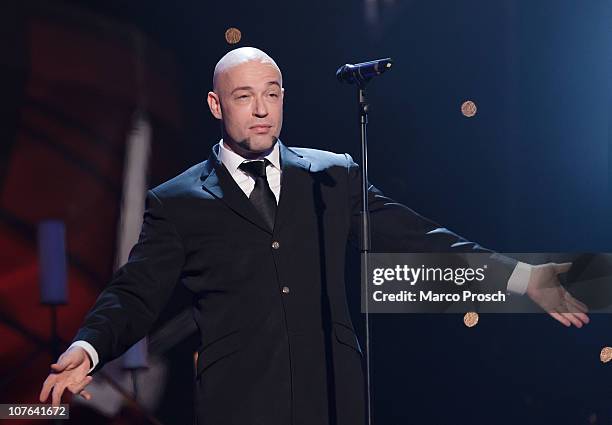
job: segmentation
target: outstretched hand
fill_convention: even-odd
[[[567,272],[571,267],[572,263],[547,263],[549,264],[536,265],[532,266],[531,275],[527,290],[527,296],[555,319],[567,327],[573,325],[580,328],[585,324],[589,323],[589,319],[586,313],[588,310],[587,306],[572,296],[561,284],[557,275]]]
[[[43,403],[47,400],[50,394],[52,395],[52,406],[59,406],[61,403],[61,398],[66,388],[73,394],[78,394],[88,400],[91,400],[91,394],[84,389],[92,380],[88,373],[91,366],[91,362],[85,350],[79,347],[72,347],[62,354],[59,358],[57,362],[51,365],[52,370],[43,385],[39,398],[40,402]]]

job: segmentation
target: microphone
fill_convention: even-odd
[[[347,82],[351,84],[355,83],[362,84],[368,81],[372,78],[381,74],[392,66],[392,58],[385,58],[372,61],[355,64],[346,64],[337,69],[336,76],[340,82]]]

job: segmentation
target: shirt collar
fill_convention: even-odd
[[[242,163],[247,160],[238,154],[226,147],[222,138],[219,143],[220,147],[218,155],[219,159],[232,174],[236,172]],[[279,143],[277,141],[270,153],[258,159],[268,159],[272,165],[280,171],[281,170],[280,163],[280,158]]]

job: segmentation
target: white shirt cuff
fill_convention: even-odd
[[[99,361],[98,353],[93,346],[89,343],[83,340],[77,340],[70,345],[69,349],[73,347],[79,347],[85,350],[89,356],[91,361],[91,367],[88,373],[89,373],[98,365]]]
[[[529,264],[525,263],[519,261],[516,266],[509,279],[507,289],[510,292],[521,295],[525,294],[530,280],[533,266]]]

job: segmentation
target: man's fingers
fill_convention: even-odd
[[[90,384],[93,378],[90,376],[86,376],[84,379],[77,383],[69,385],[68,388],[73,394],[77,394],[81,392],[86,386]]]
[[[588,311],[588,307],[579,301],[570,297],[568,297],[567,301],[570,311],[574,312],[575,313],[587,313]]]
[[[572,265],[571,261],[566,263],[553,263],[553,266],[557,274],[565,273],[569,271]]]
[[[44,403],[47,399],[51,390],[52,389],[56,379],[56,375],[49,375],[48,377],[43,384],[43,386],[40,394],[39,399],[41,403]]]
[[[84,355],[76,349],[69,349],[60,356],[57,361],[51,365],[52,372],[45,381],[39,397],[40,401],[45,402],[51,394],[52,406],[59,406],[64,389],[68,388],[74,393],[78,393],[82,391],[84,387],[91,382],[91,377],[87,376],[85,371],[81,371],[78,367],[84,363]]]
[[[61,397],[64,391],[65,387],[66,387],[64,383],[59,382],[57,383],[56,383],[53,389],[52,396],[52,404],[54,407],[58,407],[61,403]]]
[[[81,396],[85,399],[87,400],[91,400],[92,398],[92,394],[85,390],[83,390],[78,394]]]
[[[568,312],[564,311],[559,313],[560,314],[572,324],[578,328],[581,328],[583,325],[583,316],[578,316],[578,314],[576,313]]]
[[[566,297],[568,301],[574,305],[576,309],[576,311],[585,313],[588,312],[588,307],[583,303],[577,299],[570,294],[568,292]]]
[[[567,327],[571,326],[571,322],[559,313],[555,311],[551,311],[550,313],[549,311],[550,316],[551,316],[558,321]]]
[[[581,302],[574,298],[569,292],[565,291],[564,295],[565,301],[562,311],[570,316],[575,320],[579,321],[581,325],[589,323],[590,319],[588,317],[585,313],[588,311],[588,307]],[[574,323],[574,321],[571,322]]]
[[[572,313],[568,313],[570,314],[578,321],[582,324],[588,324],[590,321],[589,317],[586,314],[578,312],[574,312]]]
[[[563,313],[563,314],[572,324],[578,328],[581,328],[583,325],[582,321],[577,318],[574,313]]]
[[[575,313],[576,317],[577,315],[579,319],[582,320],[583,323],[587,324],[590,322],[590,318],[584,313]]]

